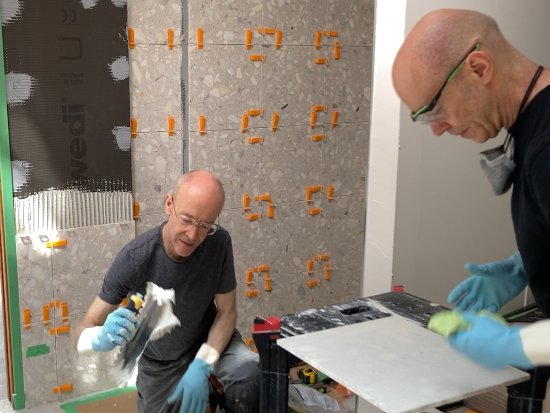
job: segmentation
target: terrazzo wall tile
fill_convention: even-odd
[[[327,64],[315,64],[316,58],[327,58],[328,48],[317,50],[313,47],[287,46],[277,50],[272,46],[264,49],[266,57],[262,74],[262,106],[265,114],[262,126],[271,128],[272,115],[276,111],[279,115],[279,126],[298,125],[310,125],[313,105],[327,105],[324,94],[324,79],[328,69]],[[324,123],[327,119],[327,115],[323,112],[317,112],[317,123]]]
[[[325,280],[323,274],[317,297],[319,306],[323,306],[333,304],[347,302],[359,298],[361,294],[360,286],[362,275],[362,262],[346,265],[330,267],[330,280]]]
[[[368,157],[369,131],[369,123],[346,123],[338,125],[337,128],[326,128],[326,138],[322,148],[323,153],[322,156],[323,161],[321,177],[321,181],[326,188],[329,184],[333,186],[333,196],[357,194],[364,194],[366,186],[366,173]]]
[[[32,407],[58,400],[58,395],[53,393],[52,389],[57,386],[56,349],[55,335],[50,335],[49,332],[50,327],[54,327],[54,321],[52,318],[51,326],[44,326],[42,322],[38,322],[32,323],[30,329],[21,329],[21,340],[23,356],[23,369],[25,401],[25,407]],[[30,357],[33,353],[33,346],[47,345],[49,353]]]
[[[326,99],[328,103],[329,111],[338,110],[339,112],[338,122],[360,122],[369,120],[371,87],[372,48],[368,47],[340,47],[340,60],[331,59],[330,64],[326,69],[326,73],[325,82],[326,86],[325,91]],[[333,52],[333,48],[327,48],[329,55]]]
[[[182,5],[181,0],[128,0],[128,27],[134,28],[135,44],[167,44],[168,40],[167,30],[172,29],[174,33],[174,44],[182,44],[182,38],[181,21]]]
[[[283,315],[314,308],[319,306],[317,296],[320,290],[319,285],[311,287],[307,286],[307,281],[314,279],[313,277],[302,274],[294,274],[270,278],[272,291],[268,292],[262,289],[259,298],[259,315],[265,318],[271,316],[279,317]]]
[[[233,46],[212,45],[203,47],[202,51],[195,46],[189,46],[189,70],[191,74],[189,81],[189,111],[190,131],[199,131],[199,117],[204,115],[206,130],[232,129],[241,129],[243,114],[247,114],[250,109],[261,109],[260,94],[260,87],[262,66],[268,62],[250,61],[250,54],[265,54],[261,51],[249,51],[243,46]],[[249,116],[248,128],[260,127],[261,122],[259,116]]]
[[[42,242],[38,234],[16,235],[16,245],[19,297],[19,303],[21,314],[21,324],[24,324],[23,310],[30,309],[31,322],[35,322],[42,319],[42,306],[47,305],[52,301],[54,296],[53,289],[53,280],[51,254],[51,249],[46,247],[46,238]]]
[[[315,45],[315,32],[318,31],[322,32],[325,27],[327,12],[327,0],[264,0],[263,5],[263,27],[274,28],[283,32],[282,45]],[[275,37],[267,35],[264,38],[266,43],[275,44]]]
[[[155,214],[164,212],[165,197],[168,192],[172,193],[178,180],[182,173],[182,141],[181,132],[175,132],[172,137],[166,132],[152,132],[150,133],[142,133],[132,140],[132,154],[133,192],[135,201],[139,202],[140,208],[140,214]]]
[[[189,41],[190,44],[197,44],[197,29],[201,28],[203,31],[203,38],[204,44],[246,44],[246,30],[250,28],[253,32],[253,43],[260,44],[261,37],[258,34],[257,28],[262,27],[262,12],[263,4],[262,0],[241,0],[237,1],[227,0],[202,0],[200,1],[188,1]]]
[[[322,167],[321,163],[322,151],[322,143],[311,141],[312,132],[309,127],[300,126],[296,127],[286,127],[280,128],[275,132],[267,131],[264,138],[264,142],[260,149],[259,164],[259,188],[261,193],[268,192],[275,203],[299,201],[305,201],[307,187],[320,185]],[[317,127],[315,133],[324,133],[324,127]],[[320,196],[316,192],[313,197]]]
[[[309,210],[319,206],[321,201],[317,200],[308,206],[305,202],[275,204],[274,213],[274,218],[264,218],[261,223],[262,236],[258,241],[258,264],[268,264],[271,276],[289,275],[295,273],[306,274],[308,259],[317,255],[319,244],[319,227],[322,219],[321,215],[310,215]]]
[[[374,16],[375,0],[328,0],[328,13],[327,17],[326,28],[331,31],[338,31],[338,40],[341,45],[366,46],[373,46],[373,40]]]
[[[174,130],[181,130],[181,46],[175,46],[173,50],[169,50],[167,46],[149,45],[136,45],[134,49],[130,49],[130,92],[131,116],[137,119],[137,132],[168,131],[168,117],[172,116],[174,120]]]
[[[219,179],[224,187],[226,198],[224,208],[229,209],[243,207],[243,194],[248,194],[251,198],[256,193],[258,186],[260,144],[248,144],[248,137],[261,137],[266,133],[266,129],[250,129],[244,134],[239,130],[208,131],[205,135],[195,132],[189,133],[189,170],[205,170],[210,172]]]
[[[328,253],[330,258],[330,264],[336,266],[348,264],[356,262],[362,262],[363,257],[365,226],[365,204],[364,195],[353,195],[349,196],[336,197],[331,203],[323,201],[323,214],[320,221],[320,238],[319,253]]]
[[[67,246],[55,249],[53,255],[53,267],[54,299],[67,304],[68,314],[72,315],[86,312],[88,308],[99,292],[105,275],[119,251],[130,241],[135,238],[135,222],[113,224],[59,231],[58,238],[67,240]],[[56,306],[56,317],[61,317],[61,308]]]
[[[258,245],[261,234],[260,226],[262,225],[261,220],[247,220],[247,214],[260,212],[258,208],[252,207],[248,213],[244,213],[242,208],[240,209],[223,210],[221,214],[220,221],[221,225],[228,231],[232,239],[235,269],[237,282],[246,282],[246,270],[257,265],[258,253]]]
[[[258,290],[259,286],[257,283],[251,283],[249,287],[246,282],[238,282],[236,292],[237,311],[238,315],[236,328],[238,329],[244,339],[252,337],[252,331],[254,318],[258,315],[258,308],[259,296],[249,297],[246,294],[247,291],[251,291]]]
[[[72,384],[72,390],[60,393],[59,399],[63,401],[75,397],[107,389],[116,387],[116,381],[111,375],[109,370],[115,361],[116,352],[114,351],[103,353],[99,352],[87,356],[79,355],[77,351],[73,349],[73,335],[76,329],[77,324],[83,319],[84,314],[69,316],[69,323],[70,331],[65,333],[57,333],[56,338],[57,372],[59,385],[68,384]],[[57,319],[56,324],[57,328],[62,325],[61,320]]]
[[[136,237],[137,237],[150,230],[160,225],[169,219],[167,213],[159,213],[161,214],[144,215],[140,215],[135,223]]]

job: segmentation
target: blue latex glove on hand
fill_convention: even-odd
[[[137,318],[133,312],[124,308],[118,308],[108,316],[103,326],[95,335],[92,339],[92,349],[95,351],[107,352],[113,350],[117,345],[122,346],[133,339],[134,336],[139,325]]]
[[[528,284],[528,280],[520,254],[516,251],[508,260],[479,265],[468,263],[465,266],[466,270],[474,275],[460,284],[452,290],[448,298],[450,304],[457,302],[455,309],[465,311],[471,306],[473,311],[479,311],[483,309],[495,313],[504,305],[522,292]]]
[[[173,404],[181,399],[180,413],[204,413],[209,399],[209,377],[211,373],[211,368],[207,363],[200,359],[195,358],[180,381],[175,391],[168,399],[168,404]]]
[[[509,365],[521,368],[532,368],[533,366],[524,351],[520,331],[524,327],[508,327],[488,316],[478,315],[471,313],[463,314],[464,320],[472,325],[470,330],[464,330],[449,336],[448,340],[452,348],[458,352],[463,354],[477,363],[489,369],[496,369],[505,367]]]

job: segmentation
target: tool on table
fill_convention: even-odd
[[[313,384],[317,382],[317,373],[316,371],[312,369],[307,368],[299,371],[298,372],[298,376],[302,381],[303,384]]]

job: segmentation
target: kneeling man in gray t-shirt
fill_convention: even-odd
[[[144,296],[147,282],[152,282],[162,288],[175,290],[174,313],[182,324],[164,337],[148,344],[139,361],[137,382],[138,398],[138,412],[143,413],[205,413],[209,395],[209,376],[213,373],[225,388],[225,412],[259,412],[259,378],[258,355],[250,351],[235,328],[237,316],[236,303],[236,285],[231,238],[227,231],[215,223],[224,205],[225,196],[221,182],[208,172],[194,171],[181,176],[172,195],[166,194],[165,205],[168,221],[134,239],[120,251],[108,272],[99,295],[92,304],[82,322],[77,326],[74,345],[77,349],[90,343],[93,351],[110,351],[132,339],[136,329],[136,318],[131,311],[118,307],[120,302],[130,294],[140,293]]]

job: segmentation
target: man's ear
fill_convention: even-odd
[[[173,198],[171,194],[167,193],[165,197],[165,212],[169,215],[170,215],[173,207]]]
[[[471,53],[468,57],[466,62],[466,66],[470,69],[470,72],[476,76],[485,85],[489,83],[492,79],[494,72],[494,66],[491,57],[484,51],[479,50]]]

